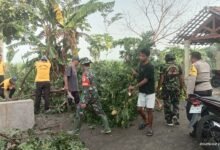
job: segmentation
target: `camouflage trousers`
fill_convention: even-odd
[[[74,129],[75,131],[79,131],[81,127],[82,123],[82,119],[84,114],[86,110],[86,109],[91,108],[94,110],[95,114],[101,117],[103,124],[105,129],[110,129],[107,117],[104,111],[103,111],[101,103],[100,103],[98,94],[96,90],[92,91],[86,90],[84,90],[81,99],[81,103],[87,103],[87,107],[85,109],[81,109],[80,106],[80,102],[79,105],[77,107],[76,112],[74,124]]]
[[[171,121],[174,116],[177,116],[175,117],[179,118],[179,104],[180,92],[178,91],[163,91],[162,94],[162,96],[164,104],[164,110],[165,120],[167,121]]]

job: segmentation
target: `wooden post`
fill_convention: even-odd
[[[220,50],[217,50],[216,55],[216,70],[220,70]]]
[[[190,49],[190,43],[192,43],[188,40],[185,40],[184,43],[184,73],[185,79],[188,77],[189,73],[190,59],[189,61]]]
[[[0,54],[3,54],[3,46],[4,48],[3,39],[3,34],[1,28],[0,30]]]
[[[3,48],[4,44],[3,46],[3,41],[0,37],[0,54],[3,54]]]

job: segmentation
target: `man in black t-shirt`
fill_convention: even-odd
[[[138,70],[137,72],[133,70],[133,74],[137,76],[138,84],[134,86],[130,86],[129,89],[129,91],[131,91],[137,88],[139,89],[139,93],[137,105],[139,114],[140,114],[144,121],[144,126],[147,126],[147,136],[152,136],[153,134],[152,126],[153,122],[153,111],[155,104],[155,86],[154,71],[154,67],[149,61],[150,51],[145,49],[144,49],[140,51],[139,57],[140,61],[140,65]],[[147,111],[147,115],[145,112],[145,107]]]

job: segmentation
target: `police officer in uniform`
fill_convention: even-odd
[[[206,62],[202,60],[202,58],[201,53],[197,52],[192,52],[191,55],[191,61],[192,63],[191,68],[189,74],[187,85],[187,94],[197,94],[201,96],[212,96],[212,87],[210,82],[211,76],[211,70],[210,65]],[[191,106],[191,102],[187,102],[186,110],[187,112],[187,117],[190,121],[192,117],[192,116],[189,112]],[[196,126],[195,124],[193,132],[190,133],[190,136],[195,137],[195,132]]]
[[[82,59],[81,58],[80,62],[82,66],[83,71],[82,78],[82,95],[76,111],[76,114],[74,124],[74,129],[73,134],[78,135],[81,127],[82,122],[82,118],[84,111],[87,107],[89,105],[93,108],[96,114],[101,117],[104,126],[104,130],[102,130],[102,133],[107,134],[111,133],[111,129],[110,129],[107,117],[105,113],[102,108],[101,104],[99,100],[99,97],[95,81],[95,76],[90,68],[91,60],[90,61],[87,57]]]

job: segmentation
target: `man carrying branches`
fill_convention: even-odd
[[[78,135],[80,131],[82,122],[82,118],[84,113],[84,110],[87,109],[88,106],[92,107],[94,111],[101,119],[104,126],[104,130],[101,131],[102,133],[107,134],[111,133],[111,129],[110,129],[108,120],[106,115],[102,108],[99,97],[97,87],[96,88],[95,76],[90,67],[90,65],[92,62],[87,57],[82,59],[81,58],[80,62],[82,66],[83,73],[82,74],[82,93],[80,101],[78,105],[77,106],[76,114],[74,124],[74,129],[73,134]]]
[[[137,105],[139,114],[140,114],[144,121],[144,126],[147,126],[147,136],[152,136],[153,134],[152,126],[153,124],[153,111],[155,104],[155,86],[154,71],[154,67],[150,62],[149,58],[150,54],[150,50],[146,49],[142,49],[139,55],[140,63],[138,72],[134,72],[134,73],[137,77],[138,81],[138,84],[134,86],[129,86],[129,91],[132,91],[136,89],[139,89],[139,92]],[[147,115],[145,112],[145,107],[147,111]]]
[[[77,71],[77,67],[79,64],[79,58],[77,57],[73,57],[71,62],[69,66],[66,67],[64,77],[64,81],[65,85],[64,88],[68,93],[69,99],[68,97],[68,101],[71,105],[72,103],[72,98],[74,98],[75,105],[76,104],[78,104],[80,100],[79,91],[78,82]]]

